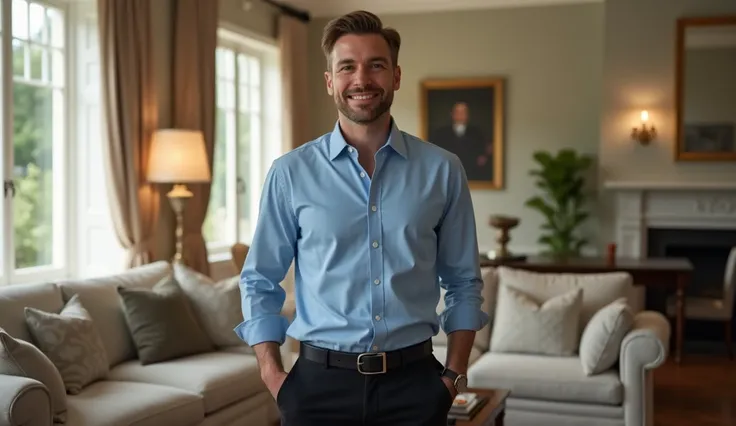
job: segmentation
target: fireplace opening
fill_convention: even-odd
[[[686,289],[686,296],[723,298],[724,275],[728,256],[732,247],[736,245],[736,230],[650,228],[647,233],[648,239],[647,249],[649,257],[677,257],[689,259],[694,268],[691,281]]]

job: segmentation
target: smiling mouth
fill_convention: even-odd
[[[348,98],[354,100],[369,100],[374,98],[378,96],[379,95],[375,93],[371,94],[367,94],[364,93],[360,94],[348,95]]]

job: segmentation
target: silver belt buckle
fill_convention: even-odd
[[[357,368],[358,372],[365,375],[369,375],[382,374],[387,372],[386,354],[384,351],[379,353],[362,353],[358,355],[357,360]],[[374,357],[379,355],[382,359],[382,367],[381,371],[373,372],[367,372],[362,370],[361,367],[364,363],[362,360],[363,357]]]

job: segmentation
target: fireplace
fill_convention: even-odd
[[[625,257],[684,257],[689,259],[695,268],[685,294],[692,296],[721,296],[727,256],[731,246],[736,245],[736,182],[697,183],[627,182],[607,182],[604,187],[613,193],[615,202],[614,217],[614,233],[619,255]],[[722,346],[722,328],[707,322],[686,321],[685,341],[711,342]],[[646,308],[664,311],[667,294],[654,286],[646,291]],[[736,335],[736,318],[733,319],[733,329]]]
[[[647,232],[647,256],[652,257],[669,257],[688,258],[693,265],[694,269],[690,284],[686,290],[686,295],[700,297],[713,297],[718,298],[723,296],[724,274],[728,256],[732,247],[736,245],[736,230],[712,229],[685,229],[663,228],[649,228]]]

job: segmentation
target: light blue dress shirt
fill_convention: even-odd
[[[440,326],[447,334],[457,330],[478,330],[488,323],[488,316],[481,310],[482,288],[474,211],[465,173],[457,155],[399,130],[392,119],[392,129],[386,144],[377,151],[373,178],[369,176],[358,162],[358,151],[345,142],[338,123],[332,132],[297,148],[274,161],[264,183],[258,219],[250,249],[241,274],[240,286],[244,321],[234,329],[239,337],[251,346],[265,341],[284,342],[286,334],[298,340],[329,349],[352,352],[377,352],[393,350],[421,342],[437,334]],[[295,259],[295,288],[296,318],[290,323],[280,313],[286,293],[280,284]],[[446,290],[446,309],[437,316],[441,284]]]

